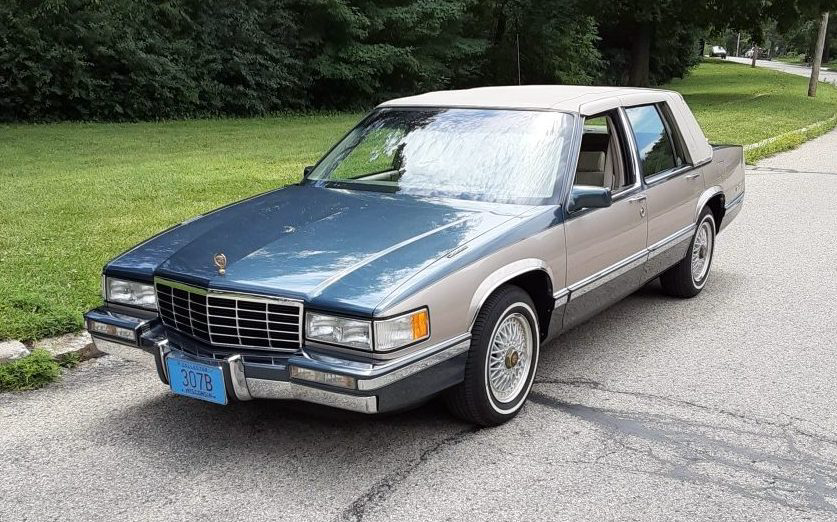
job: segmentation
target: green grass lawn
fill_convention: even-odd
[[[808,78],[717,60],[710,60],[700,65],[693,73],[682,80],[675,80],[667,87],[681,92],[697,117],[709,140],[716,143],[750,144],[812,124],[837,114],[837,89],[827,84],[820,84],[816,98],[807,97]]]
[[[99,303],[99,276],[102,265],[110,258],[156,232],[185,219],[221,205],[298,180],[304,166],[312,163],[359,118],[356,114],[126,124],[0,125],[0,338],[33,339],[80,329],[82,312]],[[685,94],[711,140],[719,142],[752,143],[833,115],[837,110],[837,89],[823,87],[817,100],[806,99],[806,79],[732,64],[706,62],[686,79],[670,85]]]
[[[170,225],[224,204],[298,180],[304,166],[312,163],[359,118],[357,114],[127,124],[65,124],[0,126],[0,318],[0,338],[32,339],[80,329],[82,312],[100,302],[98,273],[109,258]]]

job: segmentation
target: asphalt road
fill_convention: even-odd
[[[835,338],[837,283],[837,134],[833,133],[794,152],[778,156],[748,174],[746,206],[736,222],[719,237],[712,276],[702,295],[692,300],[673,300],[648,287],[546,347],[530,402],[514,421],[500,428],[478,430],[454,420],[437,404],[395,416],[374,418],[300,405],[260,401],[221,407],[173,396],[145,367],[110,356],[85,363],[57,383],[39,391],[0,395],[0,520],[279,520],[530,520],[626,519],[781,520],[837,519],[837,363]]]
[[[806,66],[793,65],[771,60],[757,60],[757,66],[768,68],[791,74],[807,77],[811,77],[811,68]],[[837,71],[833,71],[821,69],[819,77],[820,81],[831,83],[837,85]],[[751,64],[752,60],[745,58],[728,57],[727,59],[736,63]]]

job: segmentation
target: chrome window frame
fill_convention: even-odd
[[[633,195],[635,191],[643,186],[643,181],[642,172],[640,166],[639,156],[635,139],[626,135],[627,146],[629,151],[630,159],[634,173],[635,178],[635,182],[633,186],[625,188],[617,193],[612,195],[612,200],[617,201],[629,195]],[[618,110],[620,117],[623,134],[627,134],[631,129],[629,120],[625,111],[625,107],[619,107]]]
[[[712,161],[708,159],[693,165],[685,165],[681,167],[660,172],[644,180],[647,187],[655,186],[661,183],[706,165]]]
[[[669,133],[669,137],[672,143],[673,150],[682,157],[683,163],[680,167],[694,164],[693,159],[680,129],[676,124],[676,118],[671,107],[667,101],[661,101],[656,104],[667,130]]]

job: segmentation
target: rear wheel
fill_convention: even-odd
[[[714,250],[716,227],[713,214],[709,208],[704,208],[700,216],[695,234],[684,259],[662,274],[660,278],[663,289],[669,294],[678,297],[690,298],[699,294],[708,280]]]
[[[527,293],[518,287],[509,285],[503,287],[490,296],[479,313],[473,329],[464,382],[450,390],[446,397],[449,409],[456,415],[470,422],[485,426],[499,425],[514,417],[522,407],[532,386],[539,356],[539,330],[532,300]]]

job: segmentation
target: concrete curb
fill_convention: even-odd
[[[42,339],[31,343],[30,350],[42,349],[50,353],[53,359],[60,363],[72,358],[78,361],[82,361],[101,356],[103,353],[96,349],[91,337],[87,331],[82,331],[84,332],[67,334],[55,337]]]
[[[758,142],[753,144],[745,145],[743,148],[744,152],[747,152],[761,148],[786,138],[794,136],[804,135],[809,132],[822,130],[837,123],[837,113],[831,117],[814,123],[808,126],[790,131]]]

